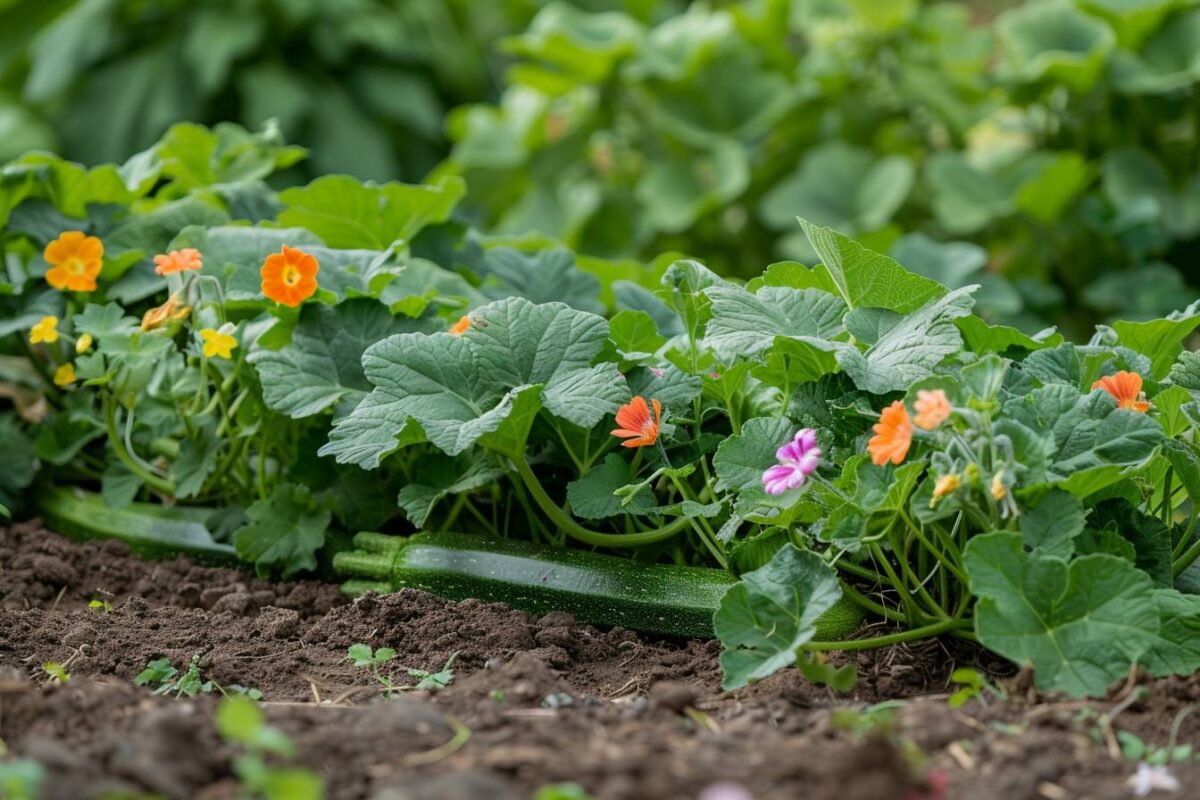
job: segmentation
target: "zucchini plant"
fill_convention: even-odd
[[[339,175],[275,192],[263,180],[303,155],[274,132],[182,125],[124,164],[87,168],[37,153],[0,168],[3,369],[12,410],[0,413],[7,457],[0,469],[0,501],[11,506],[36,496],[45,514],[69,532],[121,532],[146,553],[182,549],[251,562],[261,574],[299,575],[329,557],[357,590],[422,586],[452,597],[482,595],[536,611],[564,607],[587,619],[673,635],[717,635],[730,689],[794,664],[815,680],[844,686],[846,677],[821,655],[945,635],[974,641],[1034,670],[1040,687],[1096,695],[1136,665],[1161,675],[1200,668],[1197,525],[1200,496],[1200,357],[1184,348],[1200,324],[1197,304],[1158,319],[1114,321],[1077,345],[1050,328],[1033,335],[979,317],[976,284],[950,288],[823,225],[800,221],[813,266],[781,261],[747,282],[723,278],[697,260],[669,256],[644,264],[582,257],[539,240],[487,237],[453,216],[465,189],[455,176],[424,185],[364,183]],[[883,625],[865,636],[852,630],[860,614]],[[351,547],[340,534],[365,530]]]

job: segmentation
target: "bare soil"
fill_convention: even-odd
[[[187,698],[159,697],[131,682],[151,659],[167,658],[182,669],[198,653],[205,679],[261,689],[268,720],[294,739],[301,763],[326,779],[330,797],[388,800],[502,800],[531,797],[543,786],[574,781],[598,799],[712,798],[721,784],[735,784],[755,799],[814,798],[852,800],[1129,798],[1126,781],[1136,766],[1120,757],[1116,734],[1128,730],[1155,746],[1165,745],[1179,712],[1200,702],[1200,677],[1146,682],[1136,677],[1102,701],[1074,702],[1038,694],[1002,663],[976,648],[934,643],[857,654],[858,687],[837,697],[788,671],[747,689],[722,693],[716,643],[654,640],[621,629],[599,630],[556,613],[537,618],[495,603],[449,602],[415,591],[346,601],[330,583],[268,583],[234,570],[201,567],[185,560],[147,562],[131,557],[118,542],[73,544],[33,522],[0,529],[0,753],[39,761],[46,771],[46,800],[152,795],[170,798],[226,798],[240,792],[230,764],[239,752],[217,735],[213,721],[219,693]],[[377,681],[345,659],[354,643],[396,648],[398,656],[384,670],[399,685],[413,685],[406,668],[437,671],[453,656],[454,683],[438,693],[407,691],[389,700]],[[1008,697],[948,708],[949,675],[956,666],[972,666],[992,676]],[[1184,788],[1176,797],[1200,798],[1200,762],[1171,767]],[[1176,741],[1200,743],[1200,713],[1184,718]],[[41,665],[48,660],[64,664],[72,677],[64,686],[48,680]],[[890,712],[866,713],[885,701],[898,701]],[[105,600],[112,609],[88,607],[92,600]]]

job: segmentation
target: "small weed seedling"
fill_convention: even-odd
[[[369,645],[360,643],[351,646],[348,650],[347,658],[356,668],[369,670],[374,679],[383,687],[384,697],[391,698],[398,692],[408,690],[437,691],[450,685],[454,678],[452,665],[458,654],[452,654],[440,671],[434,672],[413,668],[406,668],[406,675],[417,680],[416,685],[399,687],[382,668],[396,658],[396,650],[384,647],[373,650]]]
[[[411,677],[417,679],[418,683],[413,687],[417,690],[433,691],[435,692],[445,688],[453,682],[454,676],[451,667],[458,654],[454,653],[449,658],[441,670],[435,673],[413,668],[407,668],[407,674]]]
[[[194,697],[200,694],[209,694],[215,691],[225,696],[244,695],[253,700],[260,700],[263,696],[260,690],[235,684],[225,687],[210,679],[203,678],[200,666],[200,654],[192,656],[187,671],[182,673],[167,659],[157,659],[150,662],[134,679],[134,685],[152,687],[155,695],[173,695],[177,697]]]
[[[311,771],[301,768],[272,766],[267,760],[272,757],[294,760],[296,753],[294,744],[279,730],[266,724],[262,711],[254,701],[247,697],[226,697],[217,709],[216,722],[219,733],[228,742],[242,746],[245,752],[234,761],[233,769],[249,796],[276,800],[322,800],[325,796],[325,786],[323,780]]]
[[[93,599],[88,603],[88,607],[94,610],[101,611],[106,614],[112,611],[112,605],[108,600],[102,599]]]
[[[57,662],[45,662],[42,666],[43,671],[51,682],[62,684],[68,683],[71,677],[64,664]]]
[[[541,787],[535,796],[535,800],[592,800],[592,796],[577,783],[562,783]]]
[[[1179,712],[1173,722],[1168,743],[1162,747],[1153,747],[1136,735],[1127,731],[1120,731],[1115,734],[1123,756],[1130,761],[1143,762],[1153,767],[1165,767],[1171,764],[1191,761],[1200,756],[1192,744],[1177,744],[1178,734],[1184,720],[1191,714],[1195,707],[1190,705]]]
[[[971,700],[977,698],[986,705],[986,695],[989,694],[999,699],[1004,699],[1006,695],[1003,691],[989,683],[982,673],[971,668],[961,667],[954,670],[950,677],[951,682],[961,687],[951,695],[947,702],[950,709],[958,709]]]
[[[399,689],[391,678],[383,672],[382,667],[393,660],[397,652],[392,648],[382,647],[374,650],[368,645],[360,643],[351,646],[348,650],[347,660],[351,661],[354,667],[360,669],[367,669],[384,690],[383,695],[388,698],[392,697]]]
[[[861,709],[845,708],[834,711],[830,719],[831,726],[836,730],[848,733],[856,737],[861,737],[871,734],[890,734],[896,728],[896,712],[905,705],[905,701],[896,700],[883,702]]]

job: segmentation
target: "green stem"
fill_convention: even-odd
[[[901,623],[907,622],[904,616],[872,600],[852,587],[844,579],[840,581],[844,595],[853,602],[869,612],[893,621]]]
[[[546,515],[563,533],[589,545],[600,547],[637,547],[651,544],[671,538],[688,526],[690,520],[682,517],[662,527],[635,534],[610,534],[590,530],[581,526],[562,508],[557,505],[545,491],[523,454],[512,458],[512,462],[523,483],[536,503]]]
[[[1200,515],[1194,510],[1187,528],[1173,550],[1172,555],[1173,560],[1178,560],[1180,556],[1184,553],[1191,542],[1198,521],[1200,521]]]
[[[127,468],[147,485],[156,490],[169,496],[173,496],[175,489],[173,482],[160,477],[145,469],[126,449],[116,421],[116,412],[113,402],[106,398],[104,404],[105,426],[109,441],[118,459]]]
[[[916,620],[920,615],[914,599],[908,592],[906,583],[898,576],[878,544],[871,544],[871,551],[877,563],[882,566],[892,587],[897,591],[899,597],[905,608],[908,620]]]
[[[855,640],[827,642],[810,642],[802,646],[803,651],[841,651],[872,649],[931,637],[963,628],[964,623],[958,620],[948,619],[932,624],[873,638]]]
[[[1200,558],[1200,540],[1199,540],[1185,551],[1181,557],[1173,563],[1173,576],[1177,577],[1195,562],[1197,558]]]

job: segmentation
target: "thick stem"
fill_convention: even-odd
[[[160,477],[148,471],[126,450],[122,435],[118,429],[114,404],[109,399],[104,402],[105,426],[109,441],[118,459],[135,475],[150,487],[173,498],[175,489],[173,482]]]
[[[814,651],[855,650],[872,649],[920,639],[929,638],[958,629],[964,629],[964,624],[961,620],[947,619],[936,623],[883,636],[865,639],[834,642],[810,642],[802,646],[803,650]]]
[[[689,525],[689,519],[682,517],[662,527],[634,534],[612,534],[593,531],[581,526],[563,509],[556,504],[545,491],[524,456],[520,455],[511,459],[519,476],[535,502],[552,522],[565,534],[591,546],[620,548],[644,546],[665,540],[674,536]]]

